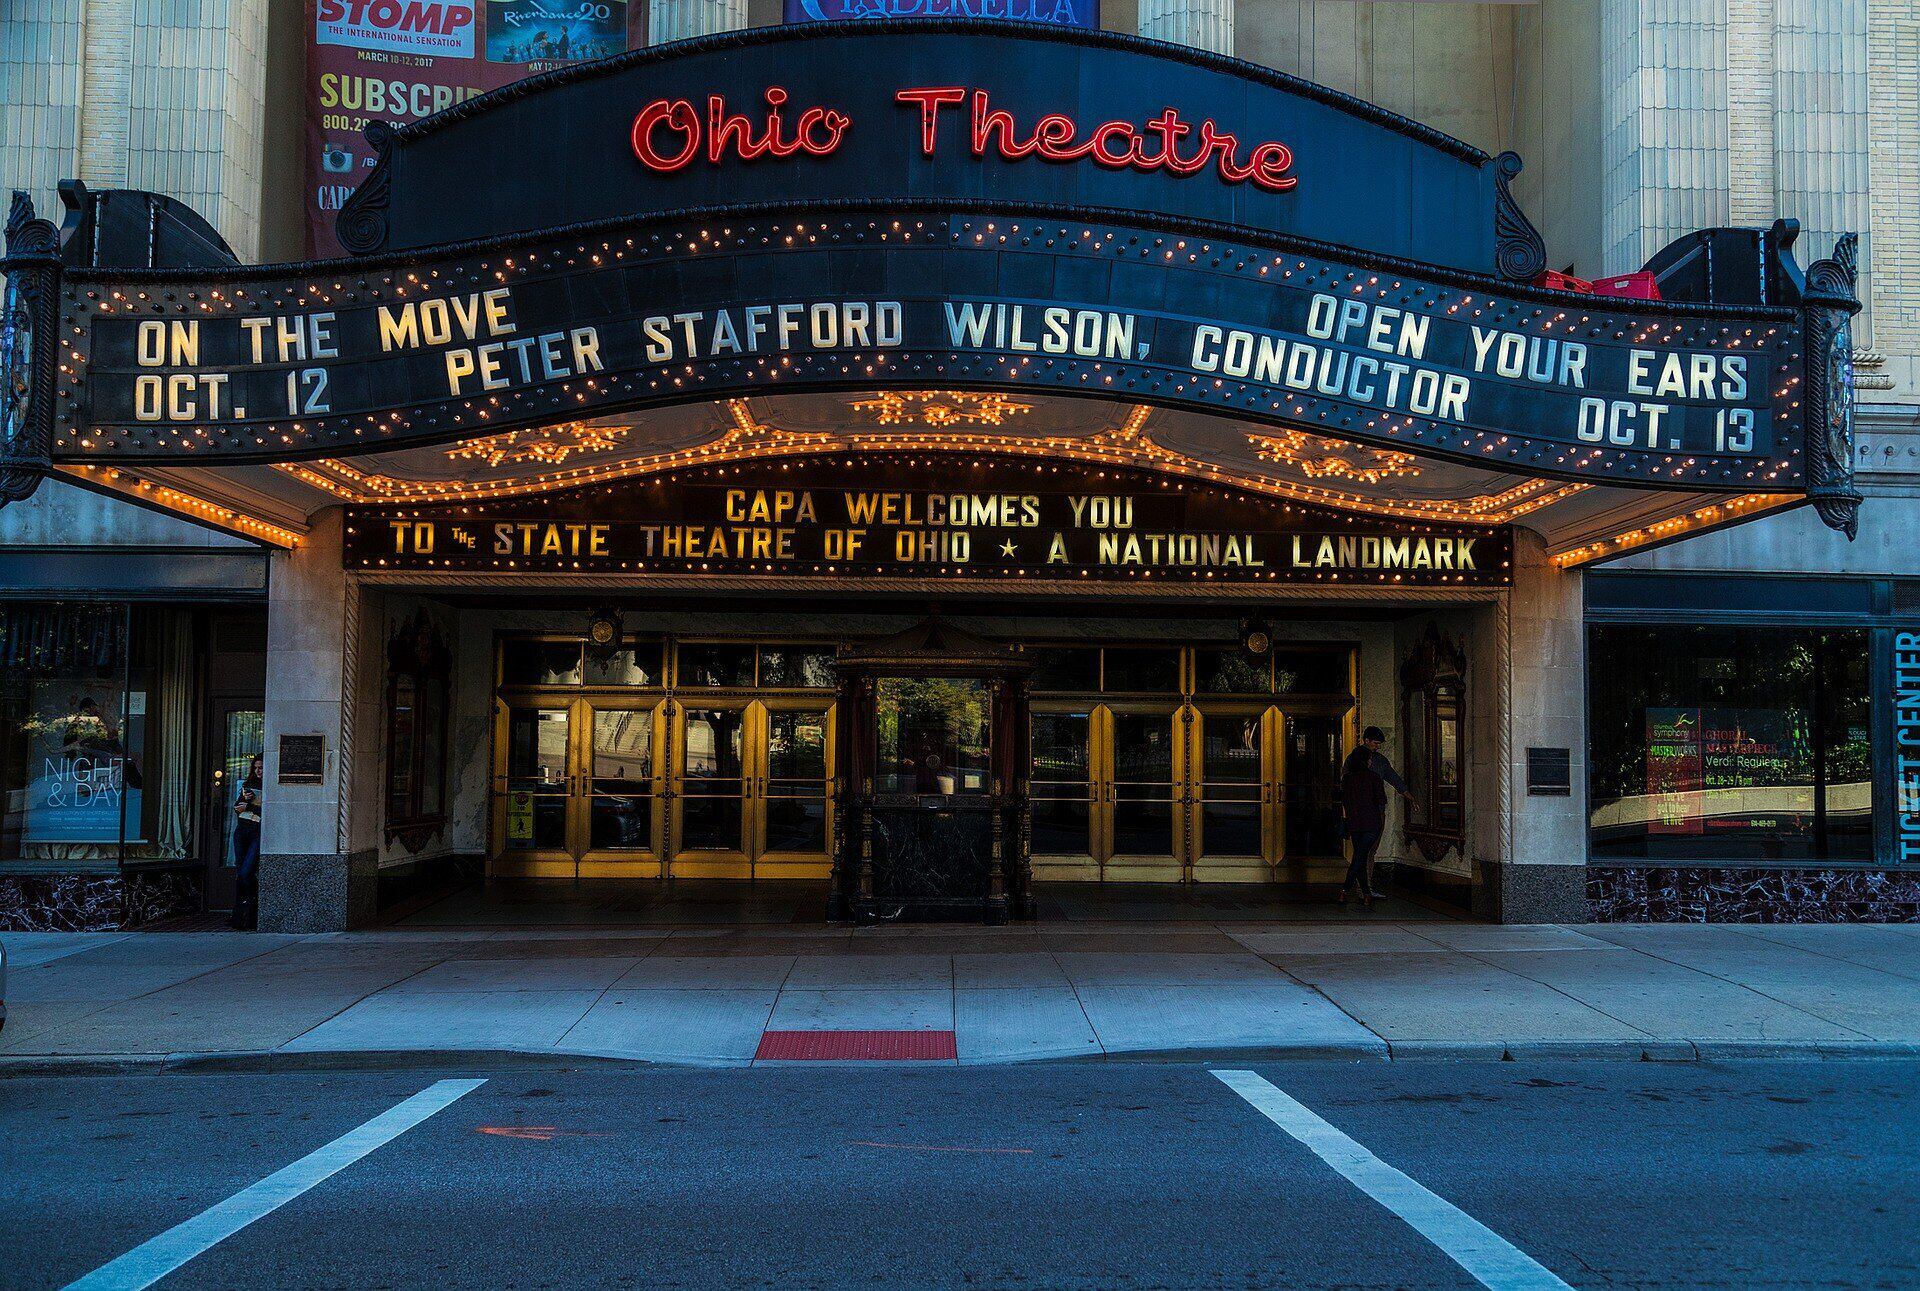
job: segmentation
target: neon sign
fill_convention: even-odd
[[[984,157],[991,149],[1009,161],[1035,155],[1049,161],[1068,162],[1086,159],[1111,169],[1164,170],[1179,176],[1195,175],[1212,163],[1226,183],[1251,182],[1270,191],[1287,191],[1297,186],[1290,148],[1274,140],[1255,145],[1245,162],[1239,160],[1240,141],[1234,134],[1220,131],[1211,118],[1190,126],[1171,106],[1141,126],[1117,119],[1099,124],[1082,139],[1077,123],[1062,113],[1048,113],[1038,118],[1024,135],[1008,111],[992,107],[987,91],[950,87],[904,89],[896,92],[896,101],[919,106],[921,117],[921,149],[928,156],[937,152],[940,108],[970,101],[969,136],[973,156]],[[1190,134],[1197,134],[1197,148],[1182,157],[1178,145]]]
[[[1075,119],[1057,112],[1043,114],[1023,127],[1007,109],[994,107],[987,90],[943,86],[903,88],[895,93],[896,104],[919,110],[920,152],[931,157],[940,149],[942,108],[961,108],[969,148],[976,159],[995,154],[1008,162],[1033,157],[1056,163],[1087,161],[1109,169],[1191,176],[1211,168],[1228,184],[1248,183],[1274,193],[1296,188],[1292,149],[1278,141],[1263,141],[1243,151],[1239,137],[1207,118],[1192,124],[1171,106],[1141,123],[1108,119],[1083,134]],[[709,95],[704,114],[688,99],[655,99],[635,116],[631,131],[632,152],[645,167],[663,175],[682,170],[703,154],[710,164],[719,165],[730,155],[742,161],[805,155],[825,158],[838,148],[853,125],[851,116],[834,108],[809,107],[788,126],[781,112],[791,96],[783,87],[765,89],[766,112],[758,123],[728,110],[724,95]]]
[[[685,168],[703,148],[710,163],[719,164],[730,149],[740,160],[751,161],[767,156],[785,158],[801,153],[823,158],[838,148],[851,119],[834,109],[810,108],[800,115],[789,134],[783,134],[782,108],[789,98],[787,90],[776,86],[764,90],[768,110],[756,136],[754,125],[746,116],[727,113],[724,95],[710,95],[705,117],[687,100],[655,100],[638,113],[632,126],[632,144],[636,157],[651,170],[667,174]],[[662,133],[668,142],[661,147]]]

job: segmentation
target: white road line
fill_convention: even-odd
[[[451,1079],[439,1081],[338,1138],[192,1218],[160,1234],[69,1285],[64,1291],[141,1291],[255,1221],[259,1220],[422,1122],[486,1082],[482,1079]]]
[[[1491,1291],[1572,1291],[1567,1283],[1483,1224],[1386,1162],[1256,1073],[1242,1070],[1215,1070],[1211,1073],[1267,1118],[1294,1138],[1362,1191],[1400,1218]]]

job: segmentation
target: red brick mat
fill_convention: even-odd
[[[757,1060],[812,1061],[881,1061],[956,1060],[955,1032],[936,1030],[779,1030],[764,1031],[755,1056]]]

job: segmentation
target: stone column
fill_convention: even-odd
[[[370,845],[355,848],[350,809],[355,791],[372,792],[372,786],[354,784],[355,757],[341,754],[354,749],[356,671],[359,664],[362,592],[342,569],[341,511],[321,512],[297,549],[274,556],[269,576],[267,671],[265,703],[265,784],[258,926],[266,932],[338,931],[370,923],[375,913],[377,850]],[[324,743],[318,783],[282,783],[280,757],[283,737],[318,736]]]
[[[1140,0],[1138,11],[1138,34],[1144,37],[1227,55],[1234,54],[1235,12],[1233,0]]]
[[[1474,794],[1477,819],[1471,840],[1489,915],[1506,923],[1583,922],[1589,918],[1585,889],[1587,850],[1586,807],[1586,736],[1583,575],[1554,567],[1538,534],[1521,527],[1515,531],[1513,585],[1502,605],[1481,617],[1470,651],[1470,667],[1492,709],[1475,702],[1474,732],[1493,746],[1473,753],[1473,763],[1485,772]],[[1528,793],[1528,749],[1567,749],[1571,758],[1571,793],[1567,796],[1535,796]]]
[[[678,40],[742,29],[748,25],[748,0],[650,0],[648,37],[650,44],[656,45]]]

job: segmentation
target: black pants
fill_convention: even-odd
[[[1352,847],[1352,855],[1342,889],[1343,893],[1354,888],[1357,882],[1359,893],[1364,897],[1372,892],[1371,869],[1374,854],[1381,840],[1382,830],[1353,832],[1349,836]]]
[[[257,822],[242,819],[236,822],[233,839],[235,858],[235,893],[230,925],[236,929],[253,930],[257,924],[258,875],[261,825]]]

